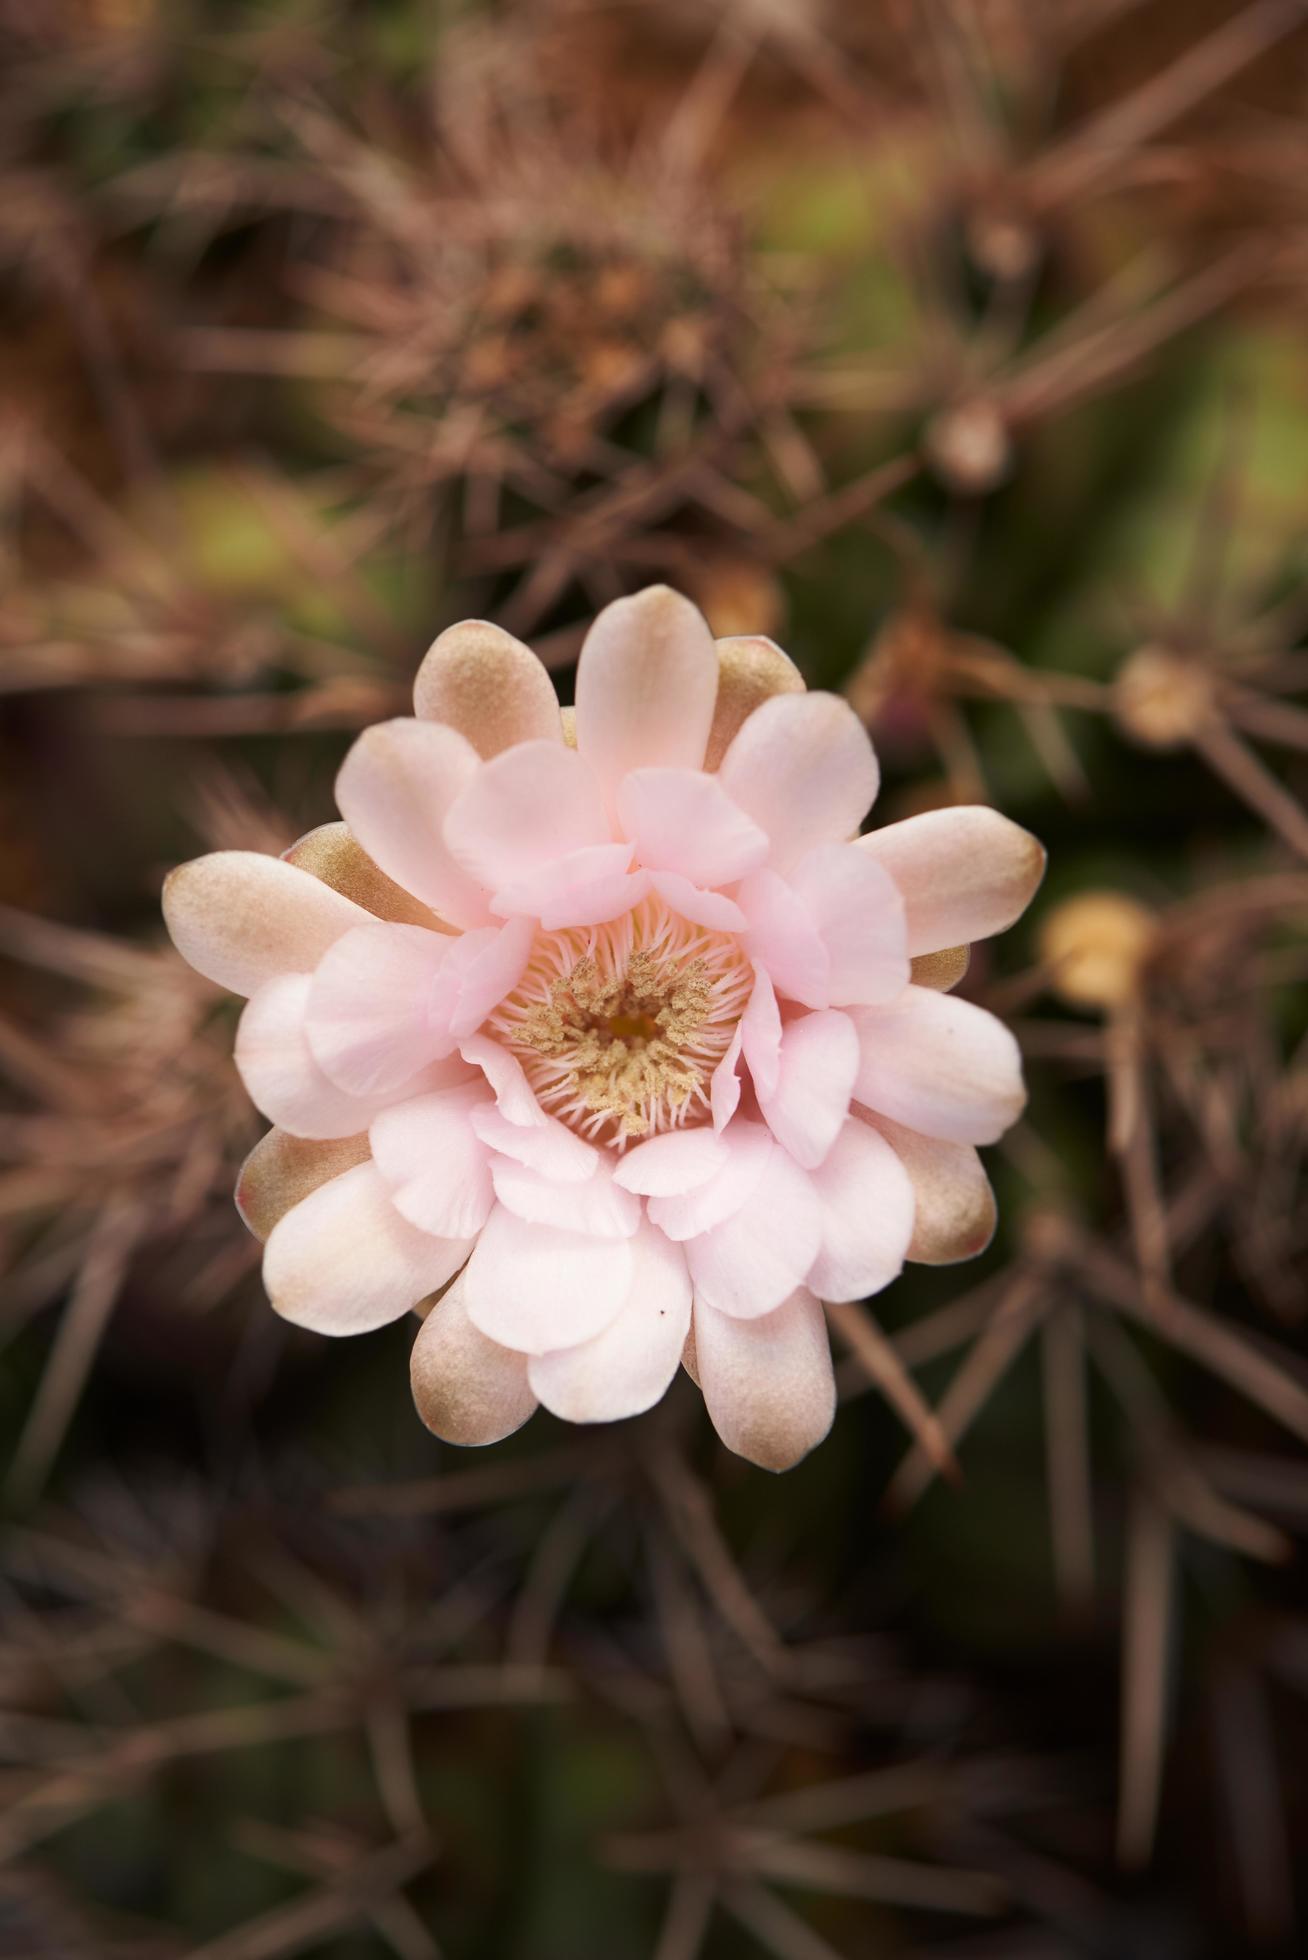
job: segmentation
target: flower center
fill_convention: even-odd
[[[752,967],[735,938],[681,919],[658,899],[649,899],[609,924],[538,933],[523,979],[490,1016],[486,1030],[514,1050],[543,1108],[590,1140],[623,1146],[629,1141],[709,1119],[711,1077],[731,1041],[753,985]]]

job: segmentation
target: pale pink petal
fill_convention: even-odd
[[[858,1036],[848,1015],[830,1010],[803,1015],[787,1024],[781,1032],[779,1062],[774,1089],[758,1088],[760,1105],[775,1138],[799,1165],[811,1170],[823,1162],[848,1116],[851,1094],[860,1063]]]
[[[904,895],[909,954],[930,953],[990,936],[1006,929],[1023,913],[1043,876],[1046,854],[1036,839],[998,812],[980,805],[933,810],[880,829],[859,840],[858,849],[888,870]]]
[[[482,765],[474,748],[457,732],[438,723],[397,719],[365,729],[347,755],[335,783],[337,805],[359,843],[389,877],[433,908],[443,918],[462,928],[481,925],[489,918],[485,893],[454,858],[444,839],[445,813]]]
[[[648,891],[648,880],[643,873],[618,872],[610,863],[600,870],[594,870],[592,853],[579,854],[570,864],[561,861],[554,882],[547,874],[542,880],[544,902],[539,913],[540,924],[545,931],[561,930],[573,926],[598,925],[619,917],[637,905]],[[590,865],[577,866],[579,859],[590,859]]]
[[[432,1020],[432,990],[441,966],[458,941],[417,927],[374,922],[345,934],[326,954],[312,979],[305,1020],[307,1038],[317,1064],[337,1085],[355,1096],[388,1097],[454,1046],[452,1038]]]
[[[487,1036],[473,1035],[460,1042],[460,1052],[465,1061],[481,1068],[495,1093],[498,1108],[510,1122],[524,1126],[545,1125],[549,1120],[540,1105],[519,1062],[504,1046]]]
[[[589,1177],[583,1180],[557,1181],[507,1156],[493,1156],[491,1170],[495,1194],[501,1205],[528,1222],[552,1226],[565,1226],[569,1232],[604,1238],[630,1238],[640,1222],[640,1199],[615,1184],[608,1157],[598,1155]]]
[[[896,998],[910,979],[904,919],[904,903],[897,885],[883,867],[870,861],[855,844],[818,846],[801,860],[790,875],[789,884],[804,903],[822,939],[829,963],[827,994],[831,1005],[878,1004]]]
[[[531,950],[533,930],[528,919],[515,919],[504,925],[479,929],[454,939],[435,979],[430,999],[430,1016],[436,1029],[445,1030],[453,1043],[472,1035],[521,977]]]
[[[772,1312],[802,1283],[819,1251],[822,1214],[808,1175],[781,1148],[774,1146],[751,1196],[728,1218],[686,1241],[686,1256],[696,1297],[723,1312],[749,1318]]]
[[[525,1125],[511,1121],[497,1106],[485,1104],[473,1110],[471,1120],[476,1133],[489,1147],[558,1183],[581,1183],[592,1175],[598,1161],[597,1150],[555,1119],[549,1118],[540,1124]]]
[[[918,1132],[958,1142],[981,1144],[994,1142],[1020,1115],[1025,1103],[1020,1053],[1012,1035],[991,1013],[951,995],[911,986],[892,1006],[851,1010],[860,1041],[860,1064],[854,1099]]]
[[[701,767],[713,717],[718,681],[718,662],[713,640],[701,615],[689,601],[666,587],[657,586],[606,606],[590,629],[580,655],[576,681],[576,736],[579,750],[592,765],[611,807],[621,780],[630,770],[644,766]]]
[[[835,1384],[824,1313],[812,1294],[801,1287],[771,1314],[749,1321],[719,1312],[696,1297],[694,1312],[696,1368],[708,1413],[725,1446],[762,1468],[778,1472],[790,1468],[820,1442],[830,1429],[836,1406]]]
[[[728,1046],[712,1075],[710,1089],[710,1106],[714,1133],[721,1133],[733,1119],[739,1107],[742,1092],[738,1069],[743,1045],[743,1031],[739,1021]]]
[[[504,752],[476,769],[449,807],[444,826],[445,842],[469,875],[492,893],[510,887],[532,872],[576,851],[613,842],[596,782],[587,765],[575,751],[550,741],[533,741]]]
[[[480,1446],[499,1442],[522,1427],[538,1404],[528,1382],[526,1357],[489,1340],[468,1320],[462,1279],[456,1280],[423,1319],[411,1356],[411,1385],[417,1412],[428,1429],[445,1441],[462,1446]]]
[[[541,1404],[562,1419],[579,1423],[621,1420],[641,1413],[660,1400],[677,1370],[690,1323],[691,1293],[683,1252],[647,1223],[631,1242],[632,1266],[631,1284],[621,1311],[602,1333],[583,1344],[530,1357],[528,1379]]]
[[[879,777],[876,761],[864,727],[848,703],[833,695],[818,693],[778,695],[764,702],[743,724],[721,761],[718,779],[735,802],[767,832],[772,842],[772,865],[782,872],[816,845],[852,839],[877,792]]]
[[[761,1180],[775,1146],[767,1128],[760,1123],[737,1119],[722,1132],[718,1140],[727,1153],[726,1163],[705,1182],[681,1193],[650,1197],[646,1203],[649,1218],[674,1241],[686,1241],[728,1219],[750,1199]]]
[[[743,1055],[759,1097],[774,1093],[779,1077],[782,1034],[782,1022],[770,974],[756,962],[754,968],[755,982],[740,1024]]]
[[[574,925],[601,924],[630,910],[644,894],[648,884],[644,874],[629,872],[631,847],[625,843],[589,846],[565,855],[505,883],[493,893],[492,908],[501,916],[520,914],[537,920],[550,932]]]
[[[185,864],[170,873],[164,884],[162,902],[166,926],[179,952],[199,973],[235,993],[248,995],[281,974],[311,971],[330,946],[353,927],[370,922],[370,914],[308,872],[275,857],[244,851],[221,851]]]
[[[702,1127],[690,1130],[671,1131],[655,1136],[627,1150],[614,1172],[615,1183],[632,1192],[651,1197],[679,1195],[702,1186],[730,1161],[731,1150],[710,1130]]]
[[[670,872],[648,873],[649,885],[675,913],[687,920],[714,930],[728,932],[743,932],[747,925],[744,913],[733,900],[720,893],[702,891],[685,878]]]
[[[778,1067],[781,1033],[780,1015],[771,979],[764,968],[755,961],[753,990],[728,1048],[711,1078],[710,1103],[714,1131],[721,1132],[736,1114],[741,1094],[737,1063],[743,1053],[757,1089],[775,1084]]]
[[[480,1080],[472,1084],[410,1099],[380,1113],[369,1128],[372,1157],[389,1190],[395,1209],[414,1226],[439,1238],[473,1238],[488,1218],[493,1199],[489,1151],[470,1121],[475,1108],[490,1101],[488,1086]]]
[[[560,711],[553,683],[536,654],[498,626],[479,620],[466,620],[449,628],[437,638],[422,661],[414,683],[415,713],[422,719],[444,723],[460,733],[487,760],[505,749],[537,738],[562,742]]]
[[[492,1340],[526,1353],[541,1353],[594,1338],[617,1316],[627,1296],[631,1275],[630,1241],[623,1238],[597,1238],[525,1221],[498,1203],[477,1241],[464,1280],[466,1309],[473,1323]]]
[[[651,870],[678,873],[697,887],[710,888],[732,883],[765,862],[769,847],[767,835],[731,801],[715,778],[693,769],[643,768],[628,773],[617,788],[617,813],[625,835],[634,845],[638,862]]]
[[[541,905],[538,918],[547,933],[558,933],[570,925],[604,925],[640,903],[650,886],[643,872],[631,872],[616,865],[606,844],[597,851],[580,851],[574,859],[562,858],[541,877]],[[604,852],[604,865],[595,863]],[[513,904],[522,904],[520,893]],[[620,844],[620,852],[629,848]]]
[[[235,1044],[235,1063],[251,1099],[270,1120],[297,1137],[322,1139],[352,1137],[368,1127],[376,1102],[352,1096],[335,1085],[316,1064],[307,1040],[304,1025],[311,975],[285,975],[266,983],[253,995],[240,1017]]]
[[[929,1138],[869,1112],[866,1120],[886,1139],[902,1162],[914,1187],[915,1205],[913,1232],[906,1256],[910,1261],[944,1266],[969,1259],[984,1251],[993,1236],[996,1222],[995,1199],[980,1158],[973,1146]]]
[[[881,1289],[900,1273],[914,1227],[914,1188],[897,1154],[877,1131],[855,1117],[847,1120],[823,1164],[810,1174],[822,1211],[822,1248],[809,1274],[809,1285],[820,1297],[833,1301],[859,1300]]]
[[[345,1335],[365,1332],[395,1320],[444,1283],[457,1271],[469,1254],[470,1242],[435,1238],[401,1219],[374,1164],[364,1162],[317,1188],[278,1222],[267,1240],[263,1269],[264,1283],[273,1307],[283,1318],[322,1334]]]
[[[751,958],[766,969],[776,990],[784,996],[814,1009],[829,1006],[831,963],[811,913],[789,884],[770,868],[751,873],[740,885],[736,898],[749,923],[742,941]]]

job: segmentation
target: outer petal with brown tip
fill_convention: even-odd
[[[264,1253],[263,1276],[270,1303],[285,1319],[324,1335],[340,1336],[367,1332],[396,1320],[451,1278],[468,1257],[472,1242],[439,1239],[417,1230],[398,1215],[376,1166],[366,1160],[320,1186],[284,1215],[270,1234]]]
[[[910,976],[911,984],[935,991],[950,992],[966,976],[970,962],[970,948],[967,944],[942,949],[937,952],[917,955],[910,962]]]
[[[458,730],[486,760],[521,742],[539,739],[562,740],[559,708],[553,684],[543,664],[530,649],[499,627],[482,620],[466,620],[449,628],[436,639],[419,668],[414,687],[415,712],[421,719],[442,722]]]
[[[488,1445],[504,1439],[523,1425],[538,1406],[527,1379],[527,1357],[494,1343],[470,1323],[464,1306],[462,1281],[455,1281],[427,1313],[415,1342],[411,1359],[411,1382],[415,1405],[424,1424],[441,1439],[462,1446]]]
[[[305,871],[282,860],[253,852],[224,850],[181,865],[165,879],[162,902],[166,925],[181,955],[200,973],[231,991],[249,996],[266,982],[284,974],[310,972],[328,948],[353,927],[369,922],[369,915],[350,900]]]
[[[308,872],[376,916],[389,922],[415,924],[446,933],[454,930],[428,908],[383,873],[353,837],[344,821],[318,825],[283,853],[285,860]]]
[[[996,1220],[995,1198],[978,1154],[972,1146],[926,1137],[881,1115],[863,1111],[864,1120],[881,1133],[898,1155],[913,1185],[915,1197],[914,1231],[906,1255],[910,1261],[945,1266],[969,1259],[984,1251],[993,1236]]]
[[[991,936],[1008,928],[1025,910],[1043,875],[1047,854],[1035,838],[995,810],[980,805],[933,810],[871,832],[859,839],[859,846],[891,872],[905,899],[909,955],[929,953]]]
[[[833,1419],[837,1399],[824,1312],[815,1297],[802,1287],[774,1311],[757,1319],[741,1319],[696,1302],[694,1320],[696,1368],[710,1418],[726,1446],[762,1468],[780,1472],[793,1466],[825,1437]]]
[[[788,656],[771,640],[761,636],[740,636],[720,639],[716,643],[719,666],[718,692],[703,767],[715,771],[736,733],[754,709],[775,695],[805,692],[804,679]]]
[[[241,1167],[234,1195],[239,1214],[253,1236],[264,1241],[282,1217],[318,1187],[367,1159],[369,1152],[368,1134],[324,1141],[302,1139],[275,1127],[256,1143]]]

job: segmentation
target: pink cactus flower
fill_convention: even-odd
[[[468,621],[438,638],[416,678],[416,716],[368,728],[345,757],[336,788],[343,821],[311,833],[281,859],[224,851],[182,866],[167,880],[164,915],[179,950],[202,974],[247,997],[235,1057],[251,1098],[274,1125],[242,1169],[237,1203],[265,1244],[264,1283],[278,1313],[324,1335],[360,1334],[419,1309],[411,1376],[420,1415],[444,1439],[486,1445],[517,1430],[539,1404],[575,1423],[624,1419],[655,1404],[684,1360],[727,1447],[773,1470],[794,1464],[828,1432],[836,1394],[822,1302],[858,1300],[888,1285],[908,1258],[944,1263],[981,1250],[993,1229],[993,1198],[976,1152],[1016,1120],[1024,1100],[1017,1044],[995,1017],[950,995],[970,941],[1008,927],[1039,883],[1044,853],[1031,837],[988,808],[948,808],[858,836],[879,781],[865,728],[841,698],[808,691],[787,657],[765,639],[714,640],[692,604],[657,587],[608,606],[587,635],[577,672],[575,730],[538,658],[497,627]]]

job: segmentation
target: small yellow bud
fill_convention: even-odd
[[[1114,708],[1120,726],[1131,738],[1148,747],[1163,750],[1180,747],[1193,739],[1214,716],[1214,689],[1212,677],[1198,662],[1162,646],[1147,645],[1132,653],[1119,671],[1113,689]]]
[[[967,221],[965,234],[968,253],[974,265],[990,278],[1011,281],[1029,276],[1039,260],[1041,249],[1040,236],[1026,217],[1013,209],[990,205],[978,208]]]
[[[973,398],[946,407],[933,417],[925,433],[925,452],[930,466],[949,488],[964,496],[984,495],[998,487],[1009,475],[1012,464],[1012,449],[1007,427],[997,405],[985,398]]]
[[[1070,1006],[1108,1011],[1121,1006],[1138,992],[1142,970],[1156,942],[1157,927],[1154,915],[1135,899],[1115,891],[1089,891],[1061,903],[1045,918],[1040,935],[1041,956],[1049,971],[1051,989]]]

